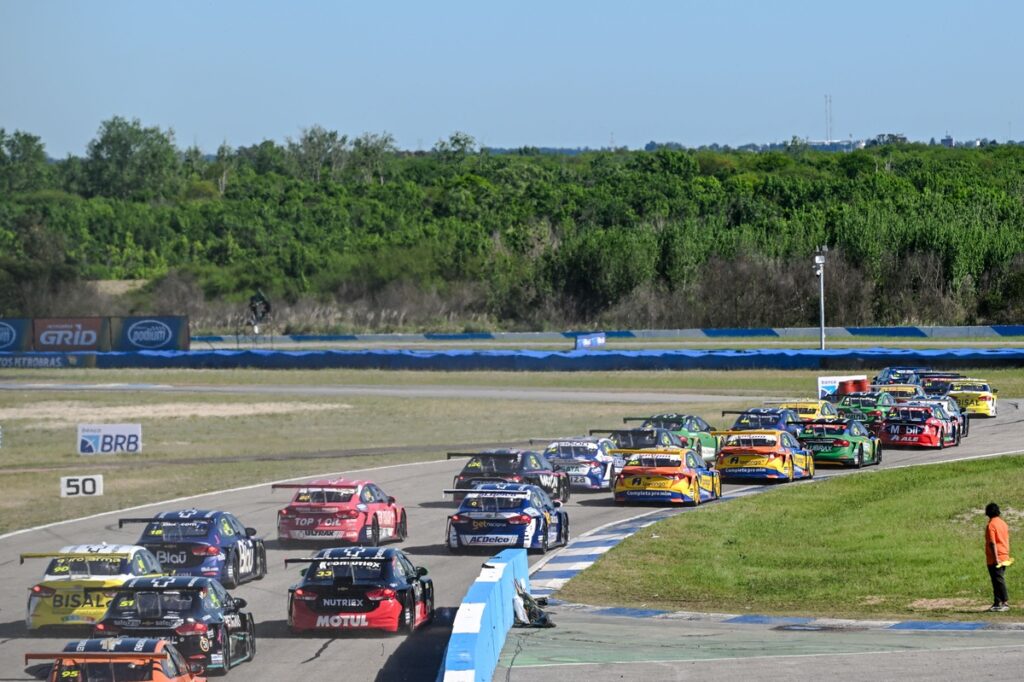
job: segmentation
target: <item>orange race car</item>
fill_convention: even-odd
[[[32,661],[51,662],[49,673],[45,679],[49,682],[206,682],[206,678],[198,674],[200,664],[189,664],[170,642],[153,638],[104,638],[75,641],[68,643],[62,652],[25,654],[26,666]]]

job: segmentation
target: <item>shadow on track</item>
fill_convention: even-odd
[[[416,631],[413,635],[407,636],[379,670],[374,682],[434,682],[437,678],[451,633],[454,616],[457,609],[453,607],[437,607],[435,611],[434,620],[431,625]]]

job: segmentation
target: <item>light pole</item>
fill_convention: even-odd
[[[820,350],[825,350],[825,309],[824,286],[824,271],[826,259],[827,246],[821,246],[814,255],[814,271],[819,281],[819,302],[820,324]]]

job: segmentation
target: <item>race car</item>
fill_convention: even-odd
[[[552,440],[545,449],[544,456],[556,469],[568,473],[571,488],[590,490],[611,490],[615,475],[621,469],[625,462],[623,457],[611,454],[614,445],[609,438],[577,437]],[[539,441],[531,440],[531,444]]]
[[[864,425],[855,420],[829,419],[820,419],[806,423],[798,437],[799,443],[811,452],[815,463],[832,462],[859,468],[867,464],[881,464],[883,448],[880,439],[869,431]]]
[[[949,385],[952,380],[957,379],[966,378],[961,373],[949,371],[934,371],[931,370],[918,373],[921,385],[926,395],[931,398],[945,396],[949,389]]]
[[[252,615],[241,610],[247,606],[246,600],[232,597],[216,579],[203,577],[176,576],[152,578],[136,578],[125,583],[118,591],[102,620],[94,626],[94,637],[133,637],[160,638],[170,640],[188,661],[200,664],[205,671],[216,670],[226,673],[235,665],[252,659],[256,652],[255,622]]]
[[[160,513],[156,517],[119,519],[118,527],[128,524],[147,524],[138,543],[153,552],[166,572],[173,575],[215,577],[230,589],[245,581],[262,579],[267,571],[265,547],[262,539],[257,537],[255,529],[245,527],[234,515],[223,511],[190,509]]]
[[[777,430],[754,430],[725,433],[725,442],[717,460],[716,469],[724,481],[735,480],[792,481],[796,479],[813,478],[815,467],[810,451],[801,446],[795,437],[787,431]]]
[[[606,434],[615,446],[610,453],[628,458],[631,454],[639,452],[670,450],[677,451],[681,453],[691,449],[682,443],[680,437],[668,429],[660,427],[649,427],[645,428],[623,429],[590,429],[589,434]]]
[[[298,634],[311,631],[328,632],[332,637],[342,630],[359,630],[374,629],[396,632],[400,630],[410,634],[433,620],[434,589],[426,568],[415,566],[403,552],[395,548],[371,548],[344,547],[323,549],[312,557],[286,559],[285,564],[306,564],[301,581],[289,588],[287,621],[290,632]]]
[[[446,535],[447,546],[452,551],[470,548],[495,548],[520,547],[545,553],[551,546],[567,544],[569,538],[569,516],[559,501],[552,501],[543,489],[533,485],[502,483],[484,483],[467,492],[456,513],[449,516]]]
[[[959,445],[961,438],[957,425],[952,418],[940,405],[914,404],[907,403],[895,406],[883,423],[880,433],[882,442],[887,445],[935,447],[940,449],[950,445]]]
[[[841,418],[859,421],[873,431],[877,433],[883,421],[895,404],[895,400],[891,394],[879,392],[856,392],[844,395],[836,406]]]
[[[707,467],[703,459],[692,450],[681,452],[643,452],[633,454],[615,481],[614,500],[616,504],[663,502],[698,505],[702,502],[718,499],[721,495],[721,479],[718,472]]]
[[[839,416],[834,405],[827,400],[809,399],[794,400],[773,402],[766,402],[765,405],[792,410],[798,414],[800,421],[807,422],[819,419],[835,418]]]
[[[73,641],[66,644],[61,652],[45,653],[26,653],[24,659],[27,667],[33,660],[50,664],[46,682],[116,682],[120,681],[159,682],[206,682],[206,678],[200,675],[202,668],[200,664],[188,662],[171,642],[160,639],[150,638],[104,638]]]
[[[290,489],[296,491],[291,502],[277,513],[277,529],[279,541],[284,544],[295,541],[327,541],[378,546],[382,539],[402,541],[408,536],[408,524],[406,510],[376,484],[365,480],[320,479],[305,483],[272,484],[272,489]]]
[[[897,402],[908,400],[915,400],[927,397],[922,386],[918,384],[889,384],[883,385],[872,386],[873,390],[892,395]]]
[[[912,384],[919,383],[919,372],[928,371],[926,367],[910,366],[894,366],[884,368],[876,375],[872,381],[872,385],[905,384]]]
[[[940,397],[932,397],[921,400],[911,401],[904,404],[913,405],[917,404],[930,405],[940,405],[956,424],[962,438],[968,437],[970,429],[970,415],[961,409],[956,399],[948,395],[944,395]]]
[[[473,489],[478,483],[498,483],[502,482],[531,484],[540,487],[552,498],[567,502],[570,496],[570,481],[568,473],[553,466],[542,453],[534,451],[514,450],[490,450],[476,453],[448,453],[447,458],[468,457],[468,461],[453,482],[453,495],[456,502],[461,500],[465,490]]]
[[[802,425],[802,421],[799,414],[793,409],[782,407],[756,407],[741,411],[722,411],[723,416],[730,414],[738,415],[729,431],[766,430],[785,430],[794,435],[798,434]]]
[[[161,565],[155,556],[144,547],[132,545],[83,545],[68,545],[55,552],[24,553],[20,555],[20,562],[33,558],[50,559],[41,581],[30,588],[25,619],[27,629],[32,630],[53,626],[74,626],[91,625],[101,619],[118,586],[135,577],[162,574]]]
[[[672,413],[666,413],[645,417],[623,417],[623,423],[641,421],[641,429],[650,428],[664,428],[676,434],[679,438],[683,446],[695,450],[700,457],[706,462],[713,462],[721,445],[719,438],[713,435],[714,428],[699,416],[695,415]]]
[[[991,387],[986,381],[979,379],[966,378],[951,380],[948,395],[956,399],[961,408],[968,413],[991,417],[997,417],[997,390]]]

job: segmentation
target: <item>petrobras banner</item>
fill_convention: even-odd
[[[36,351],[46,352],[67,351],[110,351],[110,342],[108,318],[92,318],[38,318],[33,320],[33,346]]]
[[[82,455],[88,455],[121,453],[136,454],[142,452],[142,426],[138,424],[79,424],[78,429],[78,443],[77,454]]]
[[[110,317],[110,332],[113,351],[164,350],[189,350],[189,319],[184,316],[151,316],[149,317]]]
[[[845,375],[843,376],[819,376],[817,379],[817,386],[819,399],[823,399],[827,396],[835,393],[840,383],[844,381],[862,381],[867,379],[867,375]]]

